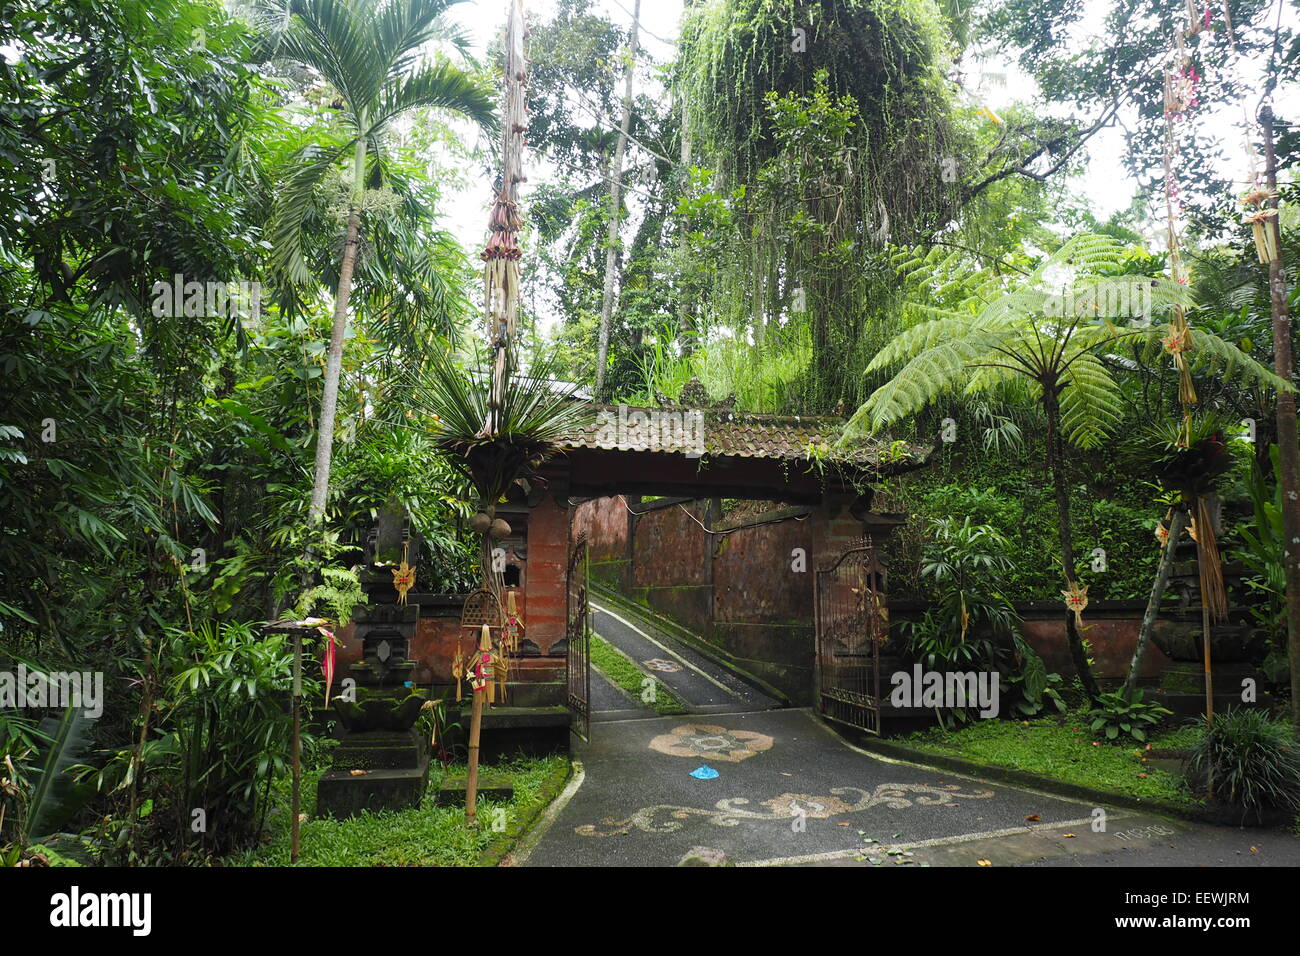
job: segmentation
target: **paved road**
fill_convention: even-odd
[[[547,821],[509,862],[532,866],[673,866],[695,848],[709,848],[741,866],[1035,866],[1300,865],[1300,838],[1277,832],[1205,826],[1047,795],[885,759],[850,747],[806,709],[771,710],[773,702],[696,654],[694,658],[643,619],[596,610],[596,631],[639,661],[660,660],[682,664],[682,670],[662,672],[664,682],[698,712],[678,717],[641,716],[630,698],[611,685],[594,692],[597,708],[613,706],[619,719],[593,722],[590,743],[575,742],[575,757],[584,768],[548,813]]]
[[[627,655],[649,675],[660,681],[693,713],[723,712],[770,709],[777,706],[777,702],[742,680],[718,663],[672,637],[642,618],[608,608],[596,600],[591,602],[591,619],[593,631]],[[599,711],[600,704],[593,700],[593,706]]]

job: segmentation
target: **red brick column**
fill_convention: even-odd
[[[527,616],[525,620],[526,638],[537,644],[542,655],[549,654],[551,646],[565,637],[567,591],[565,582],[569,552],[569,515],[567,507],[557,503],[552,495],[548,495],[530,511],[528,526],[528,573],[526,583]]]

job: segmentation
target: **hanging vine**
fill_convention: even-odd
[[[733,199],[736,215],[735,254],[728,257],[714,293],[714,313],[732,319],[737,336],[752,342],[755,359],[796,351],[815,356],[787,401],[797,410],[829,411],[841,402],[854,407],[866,396],[861,371],[887,335],[895,282],[882,251],[891,243],[915,242],[953,218],[959,196],[949,172],[964,139],[953,123],[954,89],[945,76],[950,40],[941,14],[931,0],[847,0],[802,4],[789,0],[720,0],[692,8],[684,21],[676,84],[700,160],[715,170],[714,190]]]

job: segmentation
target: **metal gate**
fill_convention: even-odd
[[[880,650],[888,635],[888,611],[886,602],[885,571],[869,538],[848,549],[829,565],[815,573],[815,594],[816,701],[819,711],[824,717],[876,735],[881,733]]]
[[[567,597],[566,606],[567,684],[567,700],[571,715],[571,730],[584,741],[588,740],[591,714],[590,673],[590,631],[588,613],[588,578],[587,539],[584,533],[579,535],[569,560],[566,577]]]

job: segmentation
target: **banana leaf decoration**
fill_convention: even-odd
[[[507,618],[502,642],[503,650],[513,655],[518,652],[520,639],[523,631],[523,623],[518,614],[516,600],[516,591],[512,590],[507,592]]]
[[[452,659],[451,670],[452,675],[456,682],[456,699],[459,703],[463,698],[463,685],[466,674],[466,661],[463,649],[458,641],[455,653]]]
[[[330,705],[332,685],[336,670],[336,641],[334,632],[323,626],[316,628],[326,639],[322,662],[322,671],[325,681],[325,696],[324,705],[327,709]]]
[[[1270,228],[1271,224],[1270,220],[1276,217],[1278,213],[1277,209],[1264,206],[1277,194],[1271,189],[1260,187],[1252,190],[1241,200],[1243,205],[1256,208],[1248,211],[1242,221],[1251,225],[1254,243],[1259,261],[1263,264],[1267,264],[1277,256],[1274,230]]]
[[[1163,341],[1164,348],[1171,356],[1179,377],[1179,402],[1184,406],[1196,404],[1198,399],[1191,376],[1191,370],[1184,354],[1194,349],[1190,327],[1180,309],[1176,309],[1169,327],[1169,334]],[[1185,409],[1186,415],[1190,413]]]

